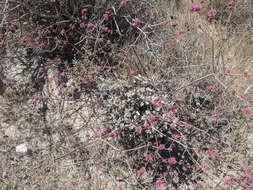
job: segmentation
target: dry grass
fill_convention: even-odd
[[[245,172],[253,177],[252,165],[253,161],[253,124],[251,115],[244,117],[240,108],[247,107],[253,109],[253,31],[240,26],[232,33],[224,24],[217,22],[210,22],[206,20],[204,14],[212,5],[205,3],[200,13],[190,13],[188,9],[192,1],[168,1],[162,0],[157,2],[149,1],[155,4],[161,12],[153,12],[157,17],[157,23],[167,20],[168,22],[158,29],[159,33],[153,36],[150,44],[154,54],[147,51],[146,43],[140,43],[140,48],[134,50],[126,47],[130,55],[138,55],[137,59],[133,61],[130,56],[124,59],[125,64],[114,72],[117,79],[113,78],[105,82],[98,77],[99,85],[92,90],[79,88],[82,101],[64,101],[58,98],[62,96],[68,97],[63,90],[56,90],[59,81],[53,80],[44,84],[43,93],[31,93],[31,97],[42,94],[45,98],[45,102],[36,102],[31,99],[27,101],[22,101],[11,87],[8,87],[3,97],[0,97],[0,160],[0,189],[106,189],[118,189],[119,185],[123,185],[123,189],[144,189],[146,183],[149,189],[157,189],[152,181],[153,173],[140,177],[142,184],[135,183],[135,179],[138,174],[132,167],[135,163],[132,158],[120,151],[113,151],[108,148],[112,145],[118,148],[122,145],[118,141],[108,137],[101,139],[91,136],[100,133],[103,127],[107,127],[112,130],[131,127],[121,122],[115,122],[107,114],[118,115],[115,110],[108,111],[110,107],[129,101],[125,106],[130,105],[132,99],[127,96],[133,92],[138,94],[142,89],[134,82],[137,76],[129,76],[130,69],[137,70],[142,74],[140,85],[145,83],[166,92],[177,89],[190,83],[189,87],[178,92],[178,101],[192,91],[194,93],[201,88],[201,85],[212,84],[221,91],[222,96],[213,102],[224,102],[224,107],[221,111],[216,108],[210,111],[210,115],[217,112],[224,113],[231,120],[222,133],[222,140],[230,142],[230,147],[218,142],[216,149],[217,153],[215,159],[208,157],[203,149],[196,152],[200,159],[200,164],[205,164],[206,168],[200,173],[194,171],[190,174],[191,178],[204,184],[204,189],[243,189],[242,184],[247,182],[253,189],[253,182],[245,180],[244,176]],[[15,152],[15,147],[27,141],[31,154],[20,158]],[[210,73],[214,71],[221,81],[210,79],[192,82]],[[224,184],[225,180],[229,179],[229,173],[241,178],[229,185]],[[169,47],[161,51],[154,48],[161,45],[161,39],[169,43]],[[178,189],[193,189],[193,182],[179,185]],[[107,92],[108,97],[103,100],[96,102],[91,101],[92,97],[105,97]],[[201,118],[203,113],[189,108],[194,116]],[[212,138],[205,136],[210,142],[206,149],[214,147],[211,142]],[[169,184],[159,189],[176,189]],[[172,28],[171,23],[178,21],[178,27]],[[47,111],[43,112],[44,103],[48,103]],[[93,105],[99,108],[97,112],[92,112]],[[57,76],[60,74],[52,72],[49,77]],[[247,95],[245,100],[240,97],[241,93]],[[226,68],[231,68],[231,73],[225,73]],[[181,32],[179,36],[174,37],[177,31]],[[212,118],[206,122],[211,126]],[[240,169],[241,164],[245,167],[245,171]],[[51,90],[52,94],[48,93],[46,88]],[[121,100],[121,95],[128,98]],[[194,88],[195,83],[200,88]],[[151,90],[154,96],[158,95]],[[89,124],[88,119],[94,122]],[[70,153],[73,149],[78,151]],[[247,77],[244,72],[249,72]],[[65,114],[70,113],[70,118]],[[66,86],[72,86],[68,82]],[[184,110],[188,110],[188,104]],[[9,101],[11,95],[13,100]],[[131,89],[126,91],[121,89]],[[98,169],[99,164],[102,168]]]

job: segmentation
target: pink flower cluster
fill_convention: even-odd
[[[104,21],[108,21],[109,17],[109,12],[107,10],[104,15],[103,13]]]
[[[66,86],[66,84],[67,83],[64,82],[60,83],[60,87],[63,88],[67,87]]]
[[[139,18],[135,18],[133,25],[133,27],[137,27],[140,23],[140,19]]]
[[[65,31],[65,29],[62,29],[60,33],[62,34],[60,35],[64,35]]]
[[[126,5],[127,1],[128,0],[122,0],[120,3],[121,7],[122,6]]]
[[[172,23],[173,28],[174,27],[178,26],[179,23],[175,21],[175,22]]]
[[[143,167],[139,169],[138,172],[140,174],[147,172],[146,171],[145,167]]]
[[[83,13],[81,14],[85,14],[87,11],[86,7],[85,9],[84,7],[81,12]]]
[[[229,1],[228,4],[230,6],[234,5],[233,4],[233,1]]]
[[[215,114],[214,116],[213,114],[213,118],[216,120],[217,120],[221,117],[220,116],[219,114]]]
[[[246,99],[246,94],[242,94],[239,96],[243,99]]]
[[[136,133],[139,133],[140,134],[142,130],[142,128],[140,127],[136,127],[136,131],[135,129]]]
[[[145,160],[150,162],[154,161],[153,160],[150,154],[146,154]]]
[[[117,135],[117,133],[113,131],[109,133],[109,136],[112,137],[116,137]]]
[[[210,18],[216,14],[216,10],[212,10],[208,11],[205,15],[207,20],[208,19],[212,19]]]
[[[84,23],[81,23],[80,26],[82,28],[84,28]]]
[[[200,11],[202,8],[203,7],[199,4],[195,5],[191,5],[189,8],[189,9],[191,12]]]
[[[206,153],[206,155],[211,156],[214,158],[216,154],[216,150],[207,150]]]
[[[36,101],[42,100],[43,97],[41,96],[35,96],[34,99]]]
[[[82,15],[82,19],[86,20],[87,19],[86,14],[88,10],[85,8],[84,7],[81,11]]]
[[[177,162],[175,158],[176,157],[171,157],[168,159],[168,163],[171,164],[176,164]]]
[[[156,120],[156,116],[150,115],[148,115],[147,118],[149,121],[155,121]]]
[[[159,150],[165,150],[165,145],[164,144],[160,144],[159,146]]]
[[[208,86],[207,85],[206,90],[210,91],[214,89],[214,86]]]
[[[161,179],[158,179],[156,182],[156,186],[158,187],[162,187],[163,185],[163,183]]]
[[[87,27],[90,28],[92,28],[94,25],[95,24],[89,23],[88,23]]]
[[[244,108],[246,109],[243,109],[244,114],[247,114],[245,115],[251,114],[251,110],[248,108]]]

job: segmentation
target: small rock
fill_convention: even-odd
[[[27,145],[28,144],[24,143],[22,144],[21,144],[17,146],[16,147],[16,153],[21,156],[22,156],[26,155],[28,151]]]

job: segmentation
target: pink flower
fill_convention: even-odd
[[[180,140],[181,136],[176,134],[173,134],[171,135],[172,137],[173,138],[177,140]]]
[[[65,72],[62,72],[60,75],[64,77],[66,74]]]
[[[123,189],[122,185],[119,185],[118,190],[123,190]]]
[[[16,25],[14,21],[10,21],[10,25],[16,26],[14,25]]]
[[[162,179],[161,181],[159,178],[156,182],[156,186],[158,187],[162,187],[163,185]]]
[[[132,59],[136,59],[136,55],[132,55]]]
[[[135,18],[133,25],[135,27],[137,27],[140,23],[140,19],[139,18]]]
[[[82,14],[86,13],[87,11],[86,7],[85,9],[84,7],[81,12],[82,12]]]
[[[101,169],[101,165],[98,165],[97,168],[98,171],[102,170]]]
[[[217,120],[221,117],[220,116],[219,114],[215,114],[214,116],[213,114],[213,118],[216,120]]]
[[[233,1],[229,1],[228,4],[230,6],[234,5],[233,4]]]
[[[203,187],[203,184],[201,183],[199,183],[198,187],[201,188]]]
[[[135,129],[136,133],[139,133],[140,134],[142,130],[142,128],[140,127],[136,127],[136,131]]]
[[[210,91],[214,89],[214,86],[208,86],[207,85],[206,90]]]
[[[87,79],[91,79],[92,77],[92,75],[86,75],[85,78]]]
[[[97,69],[97,71],[102,71],[102,67],[100,66],[98,66]]]
[[[88,25],[88,28],[91,28],[95,25],[91,23],[88,23],[87,27]]]
[[[35,101],[42,100],[42,96],[35,96],[34,99]]]
[[[60,33],[62,34],[60,35],[64,35],[65,31],[65,29],[62,29]]]
[[[143,167],[138,170],[138,174],[141,174],[146,172],[146,171],[145,167]]]
[[[177,162],[175,158],[176,157],[171,157],[168,159],[168,163],[171,164],[176,164]]]
[[[164,150],[165,149],[165,145],[164,144],[160,144],[159,146],[159,150]]]
[[[110,132],[109,135],[111,137],[115,137],[117,135],[116,132],[112,131],[114,132]]]
[[[63,88],[67,87],[66,86],[66,84],[67,83],[64,82],[60,83],[60,87]]]
[[[199,5],[195,5],[195,7],[194,5],[195,11],[200,11],[202,8],[202,6],[198,4]]]
[[[226,71],[226,73],[230,73],[231,71],[231,69],[227,68]]]
[[[135,71],[134,70],[130,70],[130,74],[132,77],[135,73]]]
[[[243,99],[246,99],[246,94],[242,94],[239,96]]]
[[[122,6],[126,5],[127,1],[128,0],[122,0],[120,3],[121,7]]]
[[[107,128],[103,128],[102,130],[102,134],[106,133],[108,129]]]
[[[175,33],[178,37],[181,33],[180,31],[176,31]]]
[[[244,72],[243,74],[246,78],[248,76],[248,72]]]
[[[201,166],[199,165],[197,165],[195,166],[196,170],[200,170],[201,168]]]
[[[243,184],[241,186],[245,189],[243,190],[247,190],[247,184]]]
[[[187,171],[187,168],[183,166],[182,169],[183,171]]]
[[[247,114],[245,115],[251,114],[251,110],[248,108],[244,108],[246,109],[243,109],[244,114]]]
[[[39,70],[39,72],[42,72],[43,71],[43,67],[40,67]]]
[[[150,125],[146,123],[144,125],[145,129],[149,130],[150,129],[151,129]]]
[[[189,9],[191,12],[196,11],[200,11],[202,8],[203,7],[199,4],[195,5],[191,5],[189,8]]]
[[[108,13],[109,14],[108,10],[107,13],[106,11],[104,15],[103,13],[104,21],[108,21],[109,17]]]
[[[200,3],[204,3],[206,1],[204,0],[200,0]]]
[[[84,23],[81,23],[80,26],[82,28],[84,28],[85,24],[84,26]]]
[[[148,115],[147,118],[147,119],[151,121],[155,121],[156,119],[156,117],[152,115]]]
[[[71,71],[73,70],[73,68],[69,68],[66,70]]]
[[[104,31],[108,31],[108,27],[106,27],[105,26]]]
[[[235,179],[235,176],[232,174],[229,175],[230,179]]]
[[[194,5],[191,5],[189,8],[190,11],[193,12],[195,8]]]
[[[178,26],[178,21],[177,23],[176,21],[172,23],[173,28],[174,27]]]
[[[0,33],[0,39],[2,39],[4,35]]]
[[[209,19],[213,16],[212,15],[211,11],[208,11],[205,15],[207,19]]]
[[[215,157],[216,153],[216,150],[212,149],[214,150],[211,150],[210,155],[213,157]]]
[[[251,180],[251,176],[249,174],[245,174],[245,178],[249,181]]]
[[[152,158],[150,154],[147,154],[145,158],[146,161],[152,162],[153,159]]]

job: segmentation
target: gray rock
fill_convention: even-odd
[[[27,154],[28,152],[27,143],[22,143],[24,144],[21,144],[17,146],[16,147],[16,152],[19,156],[23,156]]]

